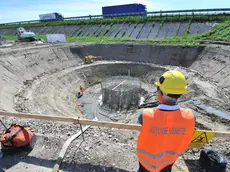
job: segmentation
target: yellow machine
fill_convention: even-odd
[[[85,57],[85,64],[89,64],[94,62],[93,57],[94,56],[88,55],[86,56]]]
[[[89,64],[95,62],[93,61],[102,60],[102,57],[100,56],[96,56],[88,55],[88,53],[85,57],[85,64]]]

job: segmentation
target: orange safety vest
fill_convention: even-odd
[[[165,111],[158,109],[145,109],[143,112],[143,122],[141,131],[138,137],[137,152],[138,159],[142,166],[151,172],[158,172],[167,166],[174,163],[183,152],[187,150],[188,147],[192,140],[195,128],[195,121],[193,113],[190,109],[179,108],[178,110],[172,111]]]

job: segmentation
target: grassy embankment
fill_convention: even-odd
[[[70,37],[66,36],[67,42],[93,42],[97,43],[116,42],[128,42],[145,43],[158,44],[177,45],[196,46],[200,44],[199,42],[195,41],[193,37],[188,36],[184,37],[167,38],[159,39],[138,39],[124,38],[120,38],[102,37]],[[3,38],[7,38],[9,40],[17,40],[17,37],[15,36],[3,36]],[[39,35],[35,37],[38,39],[41,38],[44,40],[47,40],[45,35]]]
[[[5,28],[30,27],[51,26],[58,26],[77,25],[81,25],[102,24],[109,24],[114,23],[112,24],[121,23],[141,23],[151,21],[165,21],[174,22],[191,21],[189,20],[198,21],[225,21],[226,19],[230,19],[230,15],[226,14],[211,15],[203,14],[201,15],[174,15],[156,16],[130,16],[124,17],[106,18],[90,19],[84,20],[82,19],[74,20],[54,21],[46,22],[19,24],[4,25],[0,25],[0,28]]]
[[[154,39],[138,39],[122,38],[98,37],[66,37],[68,42],[74,42],[78,41],[83,42],[130,42],[151,43],[155,44],[184,45],[188,45],[195,46],[200,44],[200,41],[204,40],[217,41],[224,41],[229,42],[230,40],[230,22],[229,17],[225,15],[213,16],[207,16],[203,15],[205,16],[186,16],[177,16],[171,17],[173,16],[164,17],[163,21],[188,21],[188,19],[191,23],[191,20],[196,21],[213,21],[221,21],[223,22],[214,29],[206,33],[196,35],[192,36],[188,35],[188,32],[186,36],[178,37],[176,36],[172,38]],[[104,19],[83,20],[79,21],[74,21],[75,22],[80,22],[77,24],[96,24],[98,21],[98,24],[115,23],[121,23],[126,22],[137,23],[141,22],[152,21],[154,17],[128,17],[124,18]],[[50,24],[55,25],[59,25],[64,23],[67,25],[71,23],[72,21],[64,21],[62,22],[51,22],[43,23],[47,25],[45,26],[50,26]],[[10,40],[17,40],[17,36],[2,36]],[[37,39],[40,38],[46,40],[46,36],[44,35],[37,35]],[[159,18],[154,18],[154,22],[155,21]],[[32,25],[35,26],[35,24]]]

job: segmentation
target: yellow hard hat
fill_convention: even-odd
[[[187,84],[185,76],[179,71],[171,70],[173,71],[168,71],[163,74],[155,84],[155,85],[159,87],[161,91],[165,92],[167,94],[185,94],[187,90]]]

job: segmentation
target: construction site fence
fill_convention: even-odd
[[[58,21],[77,20],[87,20],[91,19],[108,18],[116,17],[135,16],[149,16],[164,17],[176,15],[188,16],[207,15],[225,15],[230,14],[230,8],[220,8],[216,9],[200,9],[182,10],[178,10],[160,11],[147,12],[129,13],[123,13],[107,15],[90,15],[86,16],[68,17],[61,20],[44,20],[46,21],[36,20],[25,21],[6,23],[1,23],[0,26],[5,25],[11,25],[30,24],[44,22]]]

